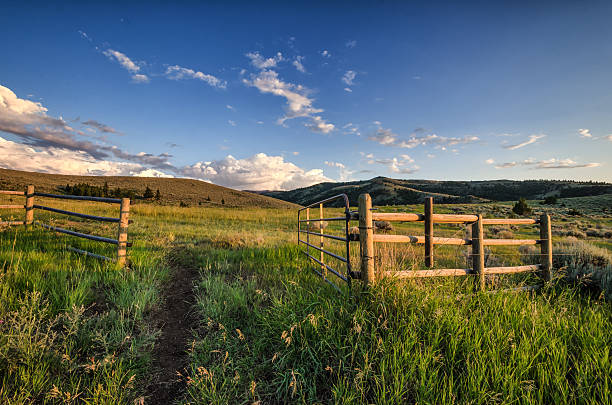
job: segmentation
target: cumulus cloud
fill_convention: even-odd
[[[113,156],[120,159],[153,166],[158,169],[172,169],[172,165],[168,161],[168,156],[148,154],[143,152],[134,154],[124,151],[116,146],[99,144],[80,138],[84,133],[75,130],[62,118],[56,118],[46,115],[47,109],[38,103],[18,98],[10,89],[0,85],[0,130],[15,135],[31,146],[41,148],[61,148],[77,152],[85,152],[93,158],[103,160]]]
[[[528,167],[532,169],[566,169],[589,168],[598,167],[602,165],[596,162],[586,163],[579,163],[569,158],[563,159],[552,158],[545,160],[538,160],[531,158],[520,161],[515,161],[503,163],[496,165],[495,168],[500,169],[511,168],[519,166]]]
[[[173,177],[160,171],[144,167],[138,163],[128,162],[120,162],[94,158],[88,152],[53,147],[39,148],[7,140],[0,136],[0,167],[17,170],[32,171],[48,173],[76,175],[101,175],[124,176],[165,177]]]
[[[302,56],[297,56],[295,60],[292,63],[295,68],[299,71],[303,73],[306,73],[306,70],[304,66],[303,65],[302,60],[305,58]]]
[[[589,129],[579,129],[578,132],[581,137],[586,138],[591,138],[593,137]]]
[[[212,75],[179,66],[178,64],[173,66],[169,66],[166,70],[165,75],[168,79],[175,80],[190,79],[194,79],[202,81],[213,87],[224,89],[227,87],[227,82],[220,79]]]
[[[547,135],[541,134],[537,135],[530,135],[528,140],[517,144],[509,145],[504,146],[505,149],[511,150],[515,150],[534,143],[539,139],[543,138]]]
[[[331,181],[320,169],[305,170],[290,162],[285,161],[282,156],[268,156],[262,152],[248,158],[242,159],[237,159],[230,155],[221,160],[205,162],[199,162],[193,165],[183,168],[182,173],[187,176],[210,181],[217,184],[236,189],[251,190],[288,190],[301,187],[305,187],[322,182]]]
[[[261,70],[270,69],[268,68],[276,67],[278,63],[284,60],[282,55],[279,51],[274,57],[269,58],[265,58],[258,52],[250,52],[245,55],[251,60],[251,64],[255,67]]]
[[[475,136],[453,137],[445,137],[434,134],[424,135],[415,135],[424,131],[418,129],[409,137],[404,139],[389,129],[379,127],[373,134],[369,136],[369,139],[382,145],[387,146],[410,149],[419,146],[434,145],[442,150],[446,150],[446,146],[451,146],[478,142],[480,139]],[[380,122],[375,121],[375,124],[380,125]]]
[[[328,58],[332,57],[331,56],[331,53],[327,50],[322,50],[320,53],[323,57]]]
[[[326,122],[322,117],[316,114],[323,112],[323,109],[315,108],[313,105],[314,100],[308,96],[308,89],[301,85],[297,85],[282,81],[279,77],[277,72],[272,70],[263,70],[256,74],[251,74],[249,79],[242,79],[245,85],[257,88],[262,93],[272,94],[286,99],[287,105],[285,116],[281,117],[276,123],[283,125],[286,120],[297,118],[309,118],[311,122],[304,124],[314,132],[329,133],[334,129],[334,125]]]
[[[140,73],[141,67],[137,63],[133,61],[126,55],[118,51],[111,49],[106,50],[101,52],[111,60],[118,62],[120,65],[131,73],[133,81],[139,83],[145,83],[149,81],[149,78],[145,75]]]
[[[346,85],[351,86],[354,84],[354,78],[355,80],[357,74],[356,72],[352,70],[347,70],[341,79]]]

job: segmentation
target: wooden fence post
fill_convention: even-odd
[[[25,216],[25,225],[30,225],[33,223],[34,209],[34,194],[35,190],[33,185],[28,185],[26,193]]]
[[[126,263],[127,249],[127,245],[129,220],[130,200],[129,198],[122,198],[120,208],[120,219],[118,229],[118,239],[117,256],[117,262],[119,266],[124,267]]]
[[[541,262],[542,268],[541,275],[545,281],[551,281],[553,276],[552,247],[552,237],[550,216],[547,214],[542,214],[540,218],[540,232]]]
[[[485,268],[484,245],[483,241],[484,237],[482,215],[478,213],[478,218],[476,222],[472,224],[472,251],[473,271],[478,277],[476,284],[476,290],[485,291]]]
[[[321,271],[322,274],[324,279],[327,279],[327,269],[323,263],[324,263],[324,252],[320,251]],[[319,204],[320,212],[320,217],[321,221],[319,221],[320,234],[323,235],[323,223],[322,219],[324,218],[323,213],[323,203]],[[320,235],[320,248],[323,249],[324,247],[324,237]]]
[[[372,212],[372,201],[369,194],[361,194],[359,197],[359,206],[358,210],[359,214],[359,234],[360,246],[361,268],[361,275],[362,279],[366,285],[372,284],[375,280],[374,255],[373,229]]]
[[[432,197],[425,198],[424,211],[424,219],[425,251],[425,267],[433,267],[434,264],[433,253],[433,198]]]

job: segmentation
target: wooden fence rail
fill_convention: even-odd
[[[130,202],[129,198],[118,199],[114,198],[82,196],[61,195],[35,192],[34,186],[30,185],[25,192],[21,191],[4,190],[0,190],[0,194],[25,196],[25,205],[0,205],[0,208],[9,209],[25,209],[25,216],[24,221],[1,221],[0,225],[24,225],[29,226],[35,223],[43,228],[77,237],[100,242],[117,245],[116,258],[114,259],[71,247],[69,247],[69,250],[89,256],[107,260],[115,260],[119,266],[125,266],[127,258],[127,248],[132,245],[128,240],[128,230],[129,224],[133,221],[129,221]],[[34,209],[42,210],[95,221],[116,223],[118,224],[117,235],[117,239],[108,238],[74,231],[46,224],[39,221],[34,222]],[[92,215],[64,210],[56,208],[35,204],[34,201],[35,197],[99,202],[120,204],[119,218]]]
[[[425,199],[424,214],[408,213],[372,213],[372,198],[367,194],[362,194],[359,198],[359,213],[351,213],[351,219],[359,221],[359,229],[361,276],[366,285],[374,282],[377,278],[374,257],[374,243],[402,243],[423,244],[425,248],[425,267],[434,268],[434,245],[471,245],[472,269],[431,269],[411,271],[381,272],[380,276],[391,276],[401,278],[412,278],[446,276],[463,276],[472,274],[477,276],[477,289],[485,290],[485,275],[490,274],[505,274],[538,271],[543,279],[549,281],[552,277],[552,245],[551,222],[548,214],[544,214],[538,219],[525,218],[495,219],[484,218],[480,215],[434,214],[433,198]],[[523,245],[540,245],[541,264],[534,265],[495,267],[485,267],[485,246],[521,246]],[[486,239],[484,235],[484,225],[540,225],[540,239]],[[374,221],[424,222],[424,236],[374,234]],[[471,237],[467,238],[434,237],[434,227],[435,223],[456,223],[471,224]]]

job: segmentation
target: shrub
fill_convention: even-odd
[[[329,225],[327,221],[317,221],[309,224],[308,228],[311,230],[315,230],[318,231],[324,229]]]
[[[612,298],[612,254],[605,249],[593,245],[587,242],[577,240],[572,238],[554,244],[553,251],[553,266],[557,269],[562,268],[566,271],[566,276],[571,279],[576,279],[587,285],[599,288],[606,297]]]
[[[374,221],[374,230],[377,231],[392,231],[393,229],[393,227],[391,223],[387,221]]]
[[[582,213],[574,208],[572,208],[568,211],[568,215],[577,216],[581,216],[582,214]]]
[[[554,196],[550,196],[546,197],[542,203],[542,204],[549,205],[556,205],[557,203],[557,197],[553,195]]]
[[[528,206],[527,202],[524,198],[520,198],[518,202],[514,205],[512,211],[518,215],[529,215],[531,212],[531,208]]]

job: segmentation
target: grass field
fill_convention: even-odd
[[[133,206],[129,240],[134,240],[129,271],[66,251],[67,244],[111,256],[112,248],[33,228],[11,228],[0,231],[0,403],[140,403],[158,403],[149,390],[155,380],[156,346],[165,332],[155,318],[175,298],[164,288],[181,268],[195,271],[191,331],[185,344],[189,364],[175,376],[182,388],[176,403],[532,403],[611,403],[612,361],[610,357],[612,317],[610,302],[580,283],[557,282],[534,293],[473,294],[471,279],[405,282],[384,281],[367,292],[355,284],[352,295],[341,294],[315,276],[296,245],[295,210],[278,209],[182,208],[141,204]],[[610,249],[604,231],[612,226],[594,210],[575,218],[559,210],[558,233],[572,227],[585,233],[583,240]],[[421,251],[379,246],[379,256],[389,257],[382,265],[394,268],[421,267]],[[112,237],[116,230],[37,211],[35,218]],[[55,202],[54,207],[116,217],[116,208],[96,203]],[[479,212],[506,214],[509,204],[439,206],[439,212]],[[435,250],[440,265],[449,266],[465,261],[464,249]],[[491,262],[518,263],[529,259],[518,250],[490,252]],[[534,276],[525,275],[489,280],[496,288],[534,282]],[[497,229],[517,237],[535,236],[534,228]],[[465,231],[460,227],[440,226],[439,235],[457,236]],[[422,233],[412,225],[397,225],[394,233]],[[380,208],[418,212],[422,206]],[[600,230],[605,237],[589,236],[583,228]],[[358,247],[355,243],[352,256],[355,261]]]

